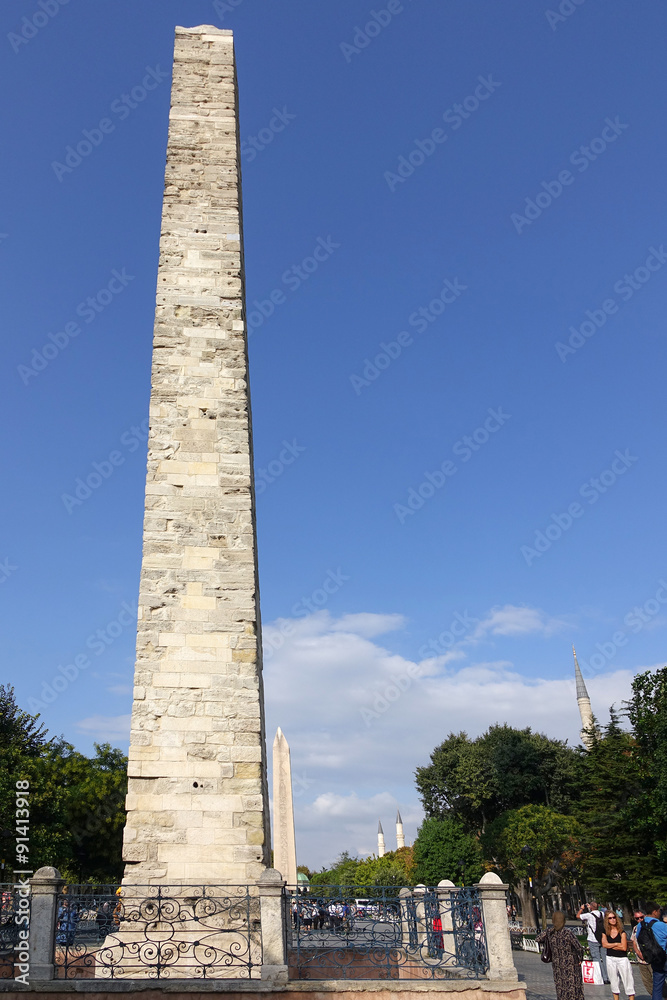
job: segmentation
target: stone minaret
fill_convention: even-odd
[[[297,887],[297,868],[290,751],[289,746],[280,728],[278,728],[273,745],[273,829],[274,851],[273,867],[279,871],[289,887]]]
[[[232,32],[208,26],[176,29],[155,319],[144,531],[124,853],[126,883],[254,883],[269,862],[269,832],[250,407],[246,339],[237,92]]]
[[[589,749],[591,745],[591,739],[588,731],[594,724],[594,720],[589,696],[584,681],[578,662],[574,646],[573,651],[575,670],[577,701],[581,718],[582,728],[580,735],[583,744]]]
[[[382,825],[380,820],[378,826],[378,857],[383,857],[385,854],[385,843]]]
[[[401,815],[400,816],[400,811],[397,810],[396,823],[396,833],[397,849],[405,848],[405,839]]]

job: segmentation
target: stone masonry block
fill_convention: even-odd
[[[238,115],[232,33],[209,26],[176,30],[155,320],[143,556],[137,634],[137,670],[130,753],[131,783],[125,841],[131,881],[254,882],[268,860],[269,837],[261,691],[261,662],[246,337],[238,143]],[[216,816],[229,818],[218,828],[201,825]],[[244,802],[249,806],[248,823],[241,823]],[[234,732],[244,739],[234,746]]]

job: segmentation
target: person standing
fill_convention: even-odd
[[[638,909],[634,911],[633,917],[635,923],[630,940],[630,945],[637,958],[638,966],[644,987],[649,996],[652,996],[653,982],[653,972],[651,967],[644,959],[637,941],[637,935],[639,927],[645,916],[644,912]]]
[[[637,942],[644,957],[651,965],[653,972],[653,979],[652,1000],[662,1000],[663,987],[665,983],[665,966],[667,947],[667,924],[661,920],[661,908],[654,902],[647,902],[644,908],[646,915],[641,923],[637,925]],[[657,952],[657,958],[650,952]]]
[[[627,952],[628,947],[627,936],[616,913],[612,908],[608,908],[605,914],[604,923],[604,931],[602,935],[602,944],[606,951],[606,963],[614,1000],[619,1000],[619,982],[621,982],[629,1000],[634,1000],[635,990],[632,972]]]
[[[555,911],[552,918],[552,926],[537,937],[537,942],[541,944],[548,940],[551,949],[553,978],[556,990],[557,1000],[584,1000],[584,993],[581,969],[581,964],[583,957],[583,950],[579,942],[573,933],[565,927],[566,914],[561,911]]]
[[[593,961],[597,961],[600,965],[604,983],[609,985],[609,977],[606,962],[606,954],[601,945],[603,925],[603,914],[597,907],[595,900],[591,900],[590,904],[584,904],[576,914],[577,918],[582,920],[587,930],[587,944]]]

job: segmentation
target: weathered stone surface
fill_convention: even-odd
[[[154,338],[144,533],[125,839],[126,882],[182,881],[241,883],[255,882],[269,861],[269,830],[252,467],[252,448],[245,317],[237,102],[232,32],[205,26],[176,31]]]
[[[273,808],[274,868],[278,871],[289,887],[293,889],[297,886],[297,868],[290,749],[282,730],[278,727],[273,745]]]

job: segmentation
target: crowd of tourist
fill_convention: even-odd
[[[592,961],[599,964],[604,984],[610,985],[614,1000],[619,1000],[621,988],[629,1000],[634,1000],[635,994],[633,970],[628,954],[633,951],[644,988],[653,1000],[662,1000],[667,994],[666,979],[667,967],[667,916],[655,902],[647,902],[643,908],[634,911],[632,932],[628,933],[624,927],[622,911],[617,911],[611,906],[600,908],[594,900],[580,908],[577,915],[586,929],[587,944]],[[566,915],[558,910],[553,916],[552,927],[540,934],[536,940],[542,945],[543,960],[552,963],[557,1000],[584,1000],[581,964],[584,959],[584,950],[577,936],[565,926]]]
[[[293,901],[291,907],[292,923],[294,928],[302,928],[306,931],[313,930],[330,930],[336,933],[348,933],[350,929],[353,918],[366,916],[369,912],[369,907],[365,905],[351,904],[341,901],[328,901],[324,899],[316,899],[302,898]]]

